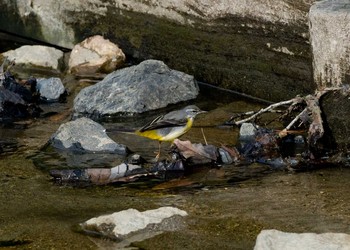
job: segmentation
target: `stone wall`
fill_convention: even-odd
[[[316,0],[251,0],[247,1],[235,0],[151,0],[147,1],[133,0],[89,0],[85,1],[73,0],[32,0],[28,1],[14,0],[0,0],[0,29],[37,39],[68,48],[89,36],[99,34],[118,44],[130,60],[140,61],[151,58],[161,60],[172,68],[194,75],[196,79],[222,87],[231,89],[260,98],[276,101],[293,97],[298,94],[307,94],[315,90],[312,77],[312,57],[309,43],[307,17],[310,6]]]

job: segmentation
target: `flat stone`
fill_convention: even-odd
[[[63,60],[63,52],[57,49],[50,47],[38,45],[25,45],[15,50],[11,50],[3,53],[2,55],[10,61],[14,61],[18,66],[18,64],[25,65],[33,67],[37,67],[50,69],[60,71],[60,61]]]
[[[161,208],[140,212],[135,209],[129,209],[114,213],[93,218],[81,224],[82,229],[90,232],[95,230],[95,233],[114,239],[122,240],[119,246],[127,246],[134,241],[141,241],[145,239],[150,238],[165,231],[174,231],[179,229],[183,225],[178,221],[180,217],[188,216],[187,212],[174,207],[159,207]]]
[[[276,230],[262,230],[260,234],[258,235],[254,249],[255,250],[297,250],[308,250],[312,249],[323,250],[350,250],[350,235],[343,233],[325,233],[321,234],[311,233],[288,233]]]

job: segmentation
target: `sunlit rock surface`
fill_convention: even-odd
[[[350,235],[343,233],[325,233],[321,234],[311,233],[288,233],[276,230],[262,230],[258,236],[254,250],[278,250],[282,249],[287,250],[296,250],[294,249],[303,250],[317,249],[320,250],[346,250],[350,249]]]
[[[188,216],[187,212],[174,207],[159,207],[161,208],[140,212],[135,209],[129,209],[114,213],[93,218],[81,224],[83,230],[90,233],[94,232],[95,234],[119,240],[118,244],[114,247],[125,247],[136,241],[141,241],[159,234],[166,231],[174,231],[184,227],[180,217]]]
[[[14,50],[12,50],[2,53],[2,56],[7,58],[10,62],[15,62],[16,66],[20,67],[33,68],[39,68],[56,71],[56,72],[60,72],[62,67],[64,53],[60,50],[51,47],[38,45],[28,46],[30,45],[26,45]]]
[[[101,116],[128,113],[126,114],[140,113],[165,107],[169,104],[173,104],[184,101],[196,98],[199,92],[198,86],[194,80],[193,76],[171,69],[161,61],[153,60],[147,60],[138,65],[118,70],[106,76],[103,80],[96,84],[85,88],[81,90],[74,100],[74,109],[76,113],[87,114],[93,116]]]
[[[90,75],[96,73],[109,73],[113,71],[117,68],[122,66],[125,60],[125,56],[121,49],[117,45],[102,37],[103,36],[95,35],[97,36],[90,37],[86,39],[79,44],[75,45],[70,55],[69,62],[69,71],[74,74],[83,75]]]
[[[272,101],[277,101],[313,92],[315,88],[312,79],[312,59],[308,35],[307,15],[310,7],[314,0],[252,0],[248,1],[234,0],[211,1],[207,0],[166,0],[138,1],[134,0],[108,1],[91,0],[87,1],[55,1],[51,0],[15,1],[5,0],[0,3],[0,29],[31,37],[68,48],[90,36],[101,34],[120,47],[129,59],[139,62],[151,58],[163,61],[172,68],[193,75],[197,79],[208,83]]]
[[[314,76],[318,89],[331,86],[338,86],[349,82],[350,78],[350,42],[349,38],[350,28],[350,3],[346,0],[328,0],[316,2],[311,8],[309,16],[310,20],[310,36],[312,47],[313,56]]]

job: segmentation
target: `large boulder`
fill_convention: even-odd
[[[115,142],[107,135],[103,126],[97,123],[90,119],[83,117],[66,123],[61,125],[54,135],[50,139],[51,145],[56,148],[66,150],[84,152],[93,152],[108,153],[127,154],[127,148],[125,145],[119,144]]]
[[[199,90],[193,76],[171,69],[161,61],[153,60],[147,60],[138,65],[116,71],[108,75],[100,82],[92,86],[82,89],[76,97],[74,101],[74,109],[76,113],[88,114],[98,116],[111,115],[119,113],[140,113],[165,107],[169,104],[173,104],[184,101],[196,98],[198,94]]]
[[[331,86],[338,86],[344,83],[349,83],[350,79],[350,41],[348,35],[350,31],[350,3],[346,0],[327,0],[317,2],[310,8],[309,17],[310,37],[313,55],[314,77],[319,89]]]
[[[60,73],[63,67],[63,61],[64,53],[60,50],[50,47],[38,45],[25,45],[15,50],[12,50],[2,53],[2,56],[7,58],[10,62],[14,61],[16,65],[11,71],[20,71],[26,69],[40,69],[44,71],[52,71],[56,73]]]
[[[350,31],[350,3],[346,0],[327,0],[317,2],[310,8],[309,17],[310,37],[313,55],[314,77],[319,89],[326,87],[343,85],[341,84],[350,82],[350,41],[348,35]]]
[[[0,28],[9,31],[70,48],[87,37],[100,34],[118,44],[129,58],[139,62],[151,58],[156,58],[165,62],[172,68],[193,75],[197,79],[218,86],[273,101],[278,101],[313,92],[315,88],[312,77],[312,58],[308,36],[307,15],[311,4],[317,0],[251,0],[247,1],[237,0],[222,0],[218,1],[202,0],[158,0],[142,1],[138,0],[98,1],[65,0],[61,1],[47,0],[24,1],[20,0],[2,0],[0,4],[2,11],[0,18]]]
[[[99,35],[95,35],[97,36],[90,37],[86,39],[82,42],[74,46],[69,59],[69,71],[74,74],[81,75],[88,75],[96,73],[109,73],[122,66],[125,60],[125,56],[122,50],[115,44],[106,39]]]

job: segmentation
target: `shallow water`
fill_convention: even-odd
[[[17,140],[17,145],[0,155],[0,247],[13,247],[21,249],[105,249],[112,247],[114,243],[105,239],[92,238],[76,231],[76,226],[89,218],[130,208],[134,208],[142,211],[163,206],[175,206],[188,212],[189,216],[185,218],[186,228],[180,231],[165,233],[141,242],[135,242],[131,245],[140,249],[252,249],[257,235],[263,229],[275,229],[292,232],[341,232],[348,233],[350,229],[350,216],[348,184],[350,173],[349,168],[336,167],[296,173],[281,171],[272,171],[268,166],[257,164],[246,166],[229,165],[215,168],[207,167],[195,169],[180,179],[151,186],[146,183],[136,183],[128,185],[111,185],[80,188],[54,185],[47,171],[54,168],[109,167],[125,159],[99,155],[92,157],[75,157],[41,149],[60,125],[70,119],[73,96],[84,83],[70,90],[71,95],[66,104],[53,104],[43,107],[47,112],[55,110],[58,114],[45,118],[21,122],[14,127],[0,129],[0,135],[3,140]],[[225,121],[234,113],[258,109],[260,105],[231,94],[224,94],[215,90],[203,90],[201,97],[194,101],[198,106],[210,112],[197,118],[194,128],[181,138],[203,143],[202,127],[209,144],[220,145],[234,145],[237,141],[238,129],[220,126]],[[125,132],[125,128],[136,128],[156,115],[156,111],[145,116],[109,119],[101,122],[106,128],[110,137],[119,142],[125,144],[134,152],[140,154],[147,159],[152,159],[158,147],[157,142]],[[162,146],[162,155],[166,157],[170,145],[165,142]],[[66,86],[76,86],[71,81]]]

